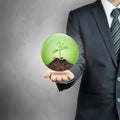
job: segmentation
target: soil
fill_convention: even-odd
[[[56,58],[56,59],[52,61],[52,62],[47,65],[50,69],[57,71],[63,71],[68,69],[72,67],[74,65],[70,63],[66,60],[64,59],[62,59],[62,60],[58,58]]]

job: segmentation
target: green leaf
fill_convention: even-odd
[[[56,49],[51,52],[54,53],[55,53],[59,51],[60,50]]]
[[[64,50],[70,48],[67,46],[65,46],[61,49]]]
[[[63,49],[64,45],[64,43],[60,42],[58,42],[57,45],[59,49]]]

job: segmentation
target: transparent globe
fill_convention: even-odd
[[[60,33],[58,34],[54,34],[48,37],[44,42],[42,46],[41,52],[41,56],[44,63],[47,67],[53,70],[58,71],[62,71],[66,70],[70,68],[77,62],[79,55],[79,49],[77,44],[73,38],[65,34],[60,34]]]

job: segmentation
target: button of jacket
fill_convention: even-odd
[[[117,98],[117,101],[120,102],[120,98]]]
[[[120,81],[120,77],[118,77],[117,80]]]

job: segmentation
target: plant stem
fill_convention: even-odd
[[[61,59],[61,50],[59,48],[59,59]]]

